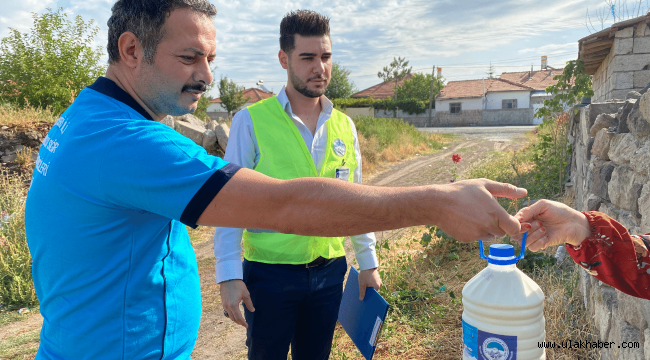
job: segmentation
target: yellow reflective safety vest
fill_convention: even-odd
[[[260,158],[254,169],[268,176],[279,179],[289,179],[307,177],[324,177],[335,178],[336,168],[341,167],[343,160],[350,171],[349,182],[354,180],[353,174],[357,166],[352,129],[346,115],[335,109],[325,124],[327,128],[327,146],[320,174],[317,170],[310,152],[292,119],[288,115],[275,96],[255,103],[247,108],[251,117],[260,152]],[[260,229],[245,229],[243,235],[244,256],[247,260],[275,264],[306,264],[321,256],[325,258],[345,256],[344,237],[323,237],[286,234]],[[328,219],[304,219],[301,221],[328,221]]]

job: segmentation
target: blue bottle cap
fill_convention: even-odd
[[[508,244],[492,244],[489,248],[489,254],[487,258],[488,263],[500,265],[506,265],[515,264],[518,260],[515,256],[515,251],[513,246]]]
[[[517,263],[517,261],[523,258],[525,254],[526,242],[527,236],[527,232],[525,232],[522,237],[522,242],[519,256],[515,256],[514,249],[513,245],[499,243],[490,245],[489,250],[489,255],[486,257],[484,254],[483,246],[483,242],[479,240],[480,257],[483,259],[487,259],[489,264],[505,265],[509,265]]]

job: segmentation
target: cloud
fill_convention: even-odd
[[[542,54],[551,53],[563,53],[569,51],[573,51],[578,52],[578,41],[574,41],[569,43],[563,44],[549,44],[545,45],[535,48],[528,48],[519,50],[518,53],[522,54],[529,53]]]

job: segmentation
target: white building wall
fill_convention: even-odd
[[[482,98],[464,98],[466,99],[461,99],[447,100],[449,99],[441,100],[436,100],[436,111],[444,111],[449,112],[450,110],[449,103],[461,103],[461,111],[468,110],[482,110]]]
[[[206,111],[209,112],[225,112],[227,111],[225,107],[222,103],[211,103],[208,107]],[[253,104],[253,103],[248,102],[250,103],[246,103],[238,110],[240,110]]]
[[[487,92],[487,104],[486,108],[491,110],[502,109],[502,100],[517,99],[517,108],[521,109],[530,107],[530,91],[510,91],[506,92]]]

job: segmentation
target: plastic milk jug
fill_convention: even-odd
[[[462,290],[463,311],[462,318],[463,340],[463,360],[519,360],[546,359],[545,349],[537,346],[545,340],[545,320],[543,314],[544,294],[536,283],[516,267],[516,262],[524,256],[525,242],[525,234],[522,243],[522,250],[519,256],[515,257],[514,246],[506,244],[490,244],[488,258],[484,255],[482,241],[479,241],[481,258],[488,260],[488,266],[467,282]]]

